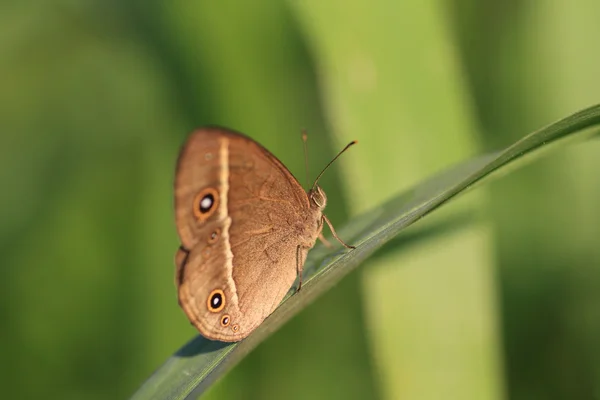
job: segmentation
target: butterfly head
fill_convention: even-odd
[[[348,148],[357,143],[357,141],[352,141],[333,158],[318,175],[313,184],[312,188],[309,190],[308,195],[310,203],[310,208],[315,208],[321,211],[326,207],[327,198],[324,192],[318,185],[319,180],[323,174],[341,154],[345,152]],[[306,143],[306,133],[303,136],[305,143]]]
[[[325,192],[317,185],[309,191],[308,195],[310,202],[311,208],[316,208],[322,211],[326,207],[327,199]]]

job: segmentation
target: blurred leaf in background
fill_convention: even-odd
[[[600,333],[600,250],[596,244],[600,234],[600,183],[597,172],[600,168],[600,144],[596,141],[584,146],[575,147],[527,168],[513,177],[493,185],[491,194],[500,295],[499,314],[503,324],[503,346],[508,393],[513,399],[592,398],[600,394],[600,343],[597,339]],[[600,83],[600,56],[593,38],[600,37],[600,27],[596,22],[600,15],[600,3],[588,0],[579,0],[574,2],[544,1],[535,4],[523,1],[500,3],[489,1],[456,2],[453,12],[483,129],[482,137],[491,146],[518,138],[519,134],[600,100]]]
[[[595,52],[600,5],[592,0],[528,2],[458,1],[345,2],[329,0],[231,2],[58,0],[51,2],[0,2],[0,236],[3,396],[9,398],[103,399],[128,397],[156,367],[195,333],[176,304],[173,257],[178,244],[172,216],[172,176],[179,146],[191,128],[205,124],[219,124],[243,131],[273,151],[303,183],[301,128],[309,129],[309,168],[312,176],[350,139],[361,140],[321,181],[329,199],[327,213],[336,225],[441,169],[487,149],[507,144],[533,129],[600,100],[600,53]],[[490,193],[476,192],[447,212],[478,210],[487,198],[490,219],[400,254],[390,252],[350,276],[261,345],[209,393],[206,398],[441,398],[591,398],[600,394],[600,312],[600,251],[596,244],[600,228],[600,182],[597,178],[599,143],[589,143],[553,157],[493,186]]]

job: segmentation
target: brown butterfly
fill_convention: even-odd
[[[220,127],[206,127],[194,131],[181,149],[177,165],[175,181],[175,206],[177,230],[182,244],[176,254],[176,281],[179,303],[192,324],[208,339],[232,342],[245,338],[271,314],[299,276],[298,291],[302,282],[302,271],[308,250],[312,248],[320,235],[325,221],[334,235],[345,247],[353,248],[339,239],[323,211],[326,205],[326,195],[317,183],[323,172],[338,156],[355,142],[350,143],[321,172],[311,189],[307,193],[297,180],[277,158],[255,141],[239,133]]]

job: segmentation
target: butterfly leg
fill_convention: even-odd
[[[332,248],[333,246],[324,236],[322,232],[320,232],[318,237],[321,242],[328,248]]]
[[[338,237],[338,236],[336,232],[328,218],[323,214],[322,217],[323,221],[325,221],[329,227],[331,231],[334,238],[338,241],[345,247],[349,249],[354,249],[357,247],[346,244],[342,239]]]
[[[302,250],[303,246],[298,244],[297,249],[297,274],[299,277],[299,282],[298,287],[295,293],[299,292],[302,286],[303,265],[302,258]]]

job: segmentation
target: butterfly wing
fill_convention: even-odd
[[[183,147],[178,163],[175,185],[176,222],[183,248],[177,253],[177,281],[180,303],[190,320],[205,337],[226,341],[237,341],[248,335],[277,307],[297,276],[297,252],[300,245],[301,260],[305,259],[306,249],[313,246],[319,231],[320,212],[311,208],[305,191],[284,165],[259,144],[240,134],[220,128],[206,128],[194,132]]]

